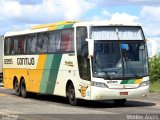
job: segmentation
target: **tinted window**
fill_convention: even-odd
[[[60,46],[61,38],[61,34],[60,33],[62,32],[58,31],[52,31],[54,32],[49,32],[49,36],[48,47],[48,52],[60,52]]]
[[[10,37],[6,38],[5,43],[5,54],[25,54],[25,53],[29,54],[33,54],[50,53],[62,53],[74,51],[74,34],[73,29],[66,29],[68,30],[64,30],[60,31],[61,30],[55,31],[47,32],[31,34],[22,36]]]
[[[88,42],[86,42],[87,34],[87,28],[85,27],[80,27],[78,28],[77,29],[76,34],[77,54],[78,64],[80,77],[85,80],[90,80],[90,66],[88,56]]]
[[[74,34],[73,29],[69,29],[67,30],[62,30],[62,34],[61,47],[61,51],[64,52],[74,51]]]
[[[10,39],[14,41],[13,49],[11,54],[18,54],[18,37],[14,37],[13,39]]]
[[[28,35],[26,38],[27,42],[27,53],[35,53],[36,51],[36,41],[37,35],[35,34],[30,34],[32,35]]]
[[[12,52],[11,47],[13,46],[13,42],[11,46],[11,38],[10,37],[5,39],[5,44],[4,48],[5,52],[4,52],[6,55],[11,54],[11,50]],[[12,47],[12,49],[13,49],[13,48]]]
[[[49,36],[48,38],[48,33],[40,33],[37,35],[36,48],[36,52],[39,53],[46,53],[47,52],[48,40]]]
[[[19,39],[18,43],[18,54],[24,54],[25,53],[26,43],[26,37],[25,36],[21,36],[17,38]]]

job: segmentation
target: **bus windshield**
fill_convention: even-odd
[[[93,65],[93,75],[96,77],[105,77],[109,79],[136,78],[143,77],[148,75],[148,64],[146,48],[146,44],[143,42],[113,42],[99,41],[95,41],[95,45],[94,54],[92,61]]]
[[[96,77],[100,77],[106,79],[124,79],[141,78],[145,76],[148,76],[148,61],[147,54],[146,43],[142,40],[139,39],[143,39],[143,35],[142,37],[140,33],[136,32],[134,34],[136,35],[137,34],[137,39],[135,35],[133,37],[138,40],[131,40],[131,34],[127,36],[122,40],[104,40],[98,39],[97,35],[96,34],[96,39],[94,43],[94,54],[92,60],[93,72],[93,76]],[[110,38],[114,36],[115,37],[113,34]],[[93,33],[92,36],[93,38]],[[129,38],[130,36],[130,40]],[[127,39],[128,37],[128,41]]]

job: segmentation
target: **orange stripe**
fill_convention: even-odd
[[[143,79],[136,79],[135,84],[140,84],[142,80]]]
[[[46,56],[48,55],[39,55],[37,66],[35,70],[30,70],[30,79],[32,82],[32,84],[30,86],[31,91],[34,92],[39,93],[40,91],[40,84],[42,79],[44,67],[46,59]]]

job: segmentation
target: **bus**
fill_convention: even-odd
[[[149,75],[147,46],[145,37],[141,26],[132,24],[118,24],[110,22],[91,22],[69,21],[58,22],[49,24],[45,24],[34,26],[29,30],[10,32],[6,33],[4,37],[4,46],[3,69],[3,79],[5,88],[14,89],[17,96],[27,97],[31,93],[35,93],[56,95],[66,97],[71,105],[77,105],[80,99],[87,100],[112,100],[117,104],[124,104],[127,99],[141,98],[147,96],[149,89]]]

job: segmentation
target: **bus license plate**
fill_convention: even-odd
[[[120,95],[128,95],[128,92],[120,92]]]

